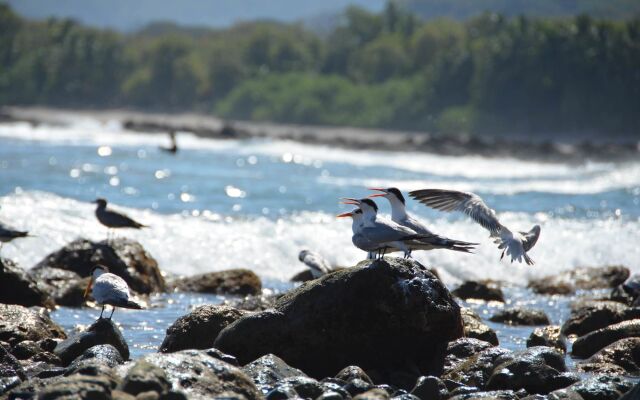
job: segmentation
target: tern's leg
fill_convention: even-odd
[[[102,319],[104,310],[105,309],[105,305],[103,303],[101,313],[99,317],[99,319]]]
[[[109,317],[109,319],[110,321],[112,317],[116,308],[115,306],[111,306],[113,307],[112,310],[112,311]]]

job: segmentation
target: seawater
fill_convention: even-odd
[[[499,260],[499,254],[486,231],[462,215],[439,213],[407,199],[408,209],[438,233],[457,239],[481,243],[475,255],[440,250],[415,254],[416,260],[438,269],[445,283],[452,287],[464,279],[498,279],[514,286],[506,291],[517,304],[534,304],[547,310],[556,324],[566,317],[567,298],[536,297],[520,288],[530,278],[553,274],[572,267],[623,264],[640,273],[640,162],[542,162],[472,156],[446,156],[409,152],[361,151],[262,139],[222,140],[199,138],[185,131],[178,134],[180,150],[175,156],[158,149],[169,144],[165,132],[129,132],[116,121],[103,122],[80,116],[63,125],[0,123],[0,220],[37,236],[4,246],[2,254],[28,269],[48,254],[76,238],[105,239],[107,230],[95,221],[93,200],[99,196],[108,199],[113,208],[123,211],[152,228],[118,233],[141,242],[158,261],[163,272],[186,275],[238,267],[249,268],[261,276],[270,291],[290,288],[289,277],[303,269],[296,256],[305,247],[323,253],[332,263],[349,267],[365,256],[351,245],[350,222],[334,218],[349,208],[338,203],[340,197],[363,197],[370,193],[366,188],[395,186],[404,191],[429,187],[474,191],[496,210],[502,222],[513,229],[528,230],[534,223],[543,226],[540,240],[530,254],[537,264],[531,267]],[[152,309],[139,312],[119,311],[115,314],[133,348],[133,355],[155,350],[164,335],[165,328],[195,305],[222,301],[221,297],[184,294],[154,296]],[[60,308],[53,317],[68,330],[80,328],[97,318],[96,310]],[[518,348],[531,329],[496,326],[508,344]],[[493,306],[470,304],[481,312],[489,313]],[[384,199],[378,202],[383,213],[390,211]]]

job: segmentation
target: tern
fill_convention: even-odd
[[[99,265],[92,269],[91,278],[83,296],[86,298],[91,290],[93,297],[98,304],[102,305],[102,310],[99,318],[101,319],[106,305],[112,305],[112,311],[108,319],[111,319],[116,308],[117,307],[133,309],[142,309],[141,305],[131,300],[128,286],[125,280],[119,276],[109,272],[107,267]]]
[[[18,238],[28,237],[32,236],[26,231],[22,231],[16,230],[4,224],[0,223],[0,251],[4,243],[8,243]]]
[[[413,191],[408,194],[413,198],[429,207],[446,212],[459,211],[464,213],[490,232],[490,236],[502,251],[500,259],[507,255],[511,257],[511,262],[524,260],[529,266],[535,263],[527,253],[536,244],[541,232],[540,226],[536,225],[527,232],[512,231],[500,223],[494,210],[488,207],[480,196],[470,192],[436,189],[423,189]]]
[[[357,199],[347,198],[343,203],[357,205],[362,211],[364,221],[352,238],[355,246],[367,251],[380,251],[383,257],[387,251],[403,251],[405,258],[410,258],[412,250],[428,250],[442,248],[464,252],[470,252],[476,244],[452,240],[433,234],[421,234],[409,228],[377,215],[378,208],[375,202],[369,198]]]
[[[109,233],[114,228],[131,228],[135,229],[146,228],[147,226],[137,222],[124,214],[107,209],[107,200],[100,198],[94,201],[97,206],[95,214],[99,222],[103,225],[109,228]]]
[[[299,260],[305,264],[308,267],[312,274],[313,278],[318,278],[322,276],[331,272],[332,268],[329,262],[318,253],[310,250],[302,250],[299,254]]]
[[[374,259],[376,253],[380,256],[384,248],[385,253],[391,253],[401,251],[401,250],[395,247],[382,247],[377,243],[370,240],[366,235],[361,232],[364,226],[362,209],[358,208],[350,212],[348,212],[337,215],[337,218],[344,218],[348,217],[352,218],[352,243],[358,248],[368,253],[367,259]]]

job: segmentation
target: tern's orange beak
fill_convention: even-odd
[[[347,213],[343,213],[336,216],[336,218],[352,217],[353,215],[353,213],[351,212],[345,212]]]
[[[341,204],[358,205],[360,204],[360,201],[358,199],[352,198],[341,198]]]
[[[86,288],[84,292],[83,298],[84,296],[85,300],[88,296],[92,287],[93,281],[93,279],[90,279],[89,283]]]
[[[368,198],[383,197],[387,195],[387,190],[383,188],[367,188],[370,190],[375,191],[379,191],[384,193],[370,195]]]
[[[379,194],[373,194],[368,196],[368,198],[383,197],[387,196],[386,195],[386,193],[383,193]]]

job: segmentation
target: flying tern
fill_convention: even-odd
[[[141,305],[132,300],[129,292],[129,288],[125,280],[119,276],[109,272],[107,267],[99,265],[93,268],[90,281],[84,293],[85,299],[91,291],[93,297],[98,304],[102,305],[102,310],[99,318],[101,319],[106,305],[110,305],[113,307],[109,319],[112,317],[116,307],[135,309],[142,309]]]

